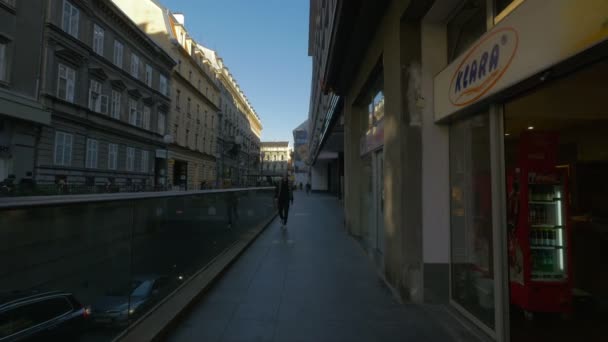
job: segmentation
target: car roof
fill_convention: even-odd
[[[5,306],[14,304],[19,302],[33,300],[50,296],[70,296],[71,294],[66,292],[58,291],[39,291],[34,290],[30,291],[22,291],[0,292],[0,309]]]

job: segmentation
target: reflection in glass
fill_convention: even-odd
[[[110,341],[122,330],[135,321],[242,236],[269,219],[274,214],[273,189],[263,190],[229,191],[218,193],[202,193],[173,197],[160,197],[135,200],[33,207],[17,209],[0,209],[0,332],[0,337],[30,333],[46,341],[63,341],[69,338],[46,335],[49,331],[39,331],[26,323],[31,321],[30,316],[41,317],[40,312],[51,312],[44,319],[56,322],[58,329],[85,340]],[[22,305],[20,311],[9,310],[9,303],[36,303],[37,310],[30,310]],[[71,315],[69,320],[54,320],[67,312]],[[14,317],[24,317],[24,321],[13,321]],[[57,309],[59,302],[65,304],[62,310]]]
[[[488,115],[484,114],[471,119],[454,124],[450,130],[450,172],[451,194],[451,262],[452,272],[451,283],[453,300],[491,328],[494,328],[494,288],[492,215],[489,130]]]

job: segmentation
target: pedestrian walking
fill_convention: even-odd
[[[287,224],[290,203],[293,204],[293,193],[290,187],[289,181],[287,175],[284,175],[279,183],[275,189],[275,200],[277,204],[279,215],[281,220],[282,228],[285,228]]]
[[[311,191],[311,184],[308,182],[307,181],[306,187],[306,191],[307,195],[309,195]]]

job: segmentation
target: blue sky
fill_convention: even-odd
[[[263,126],[262,141],[288,140],[293,142],[292,130],[308,117],[311,71],[311,59],[308,55],[308,36],[309,0],[214,0],[159,0],[173,12],[185,14],[185,25],[193,38],[219,53],[260,117],[261,117]]]

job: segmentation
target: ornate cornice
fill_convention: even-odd
[[[97,66],[91,66],[89,69],[89,74],[95,78],[101,81],[105,81],[108,79],[108,75],[106,73],[101,67]]]
[[[142,93],[137,88],[133,88],[128,90],[128,94],[134,98],[139,99],[142,97]]]
[[[110,81],[112,87],[120,91],[124,91],[127,87],[127,86],[122,79],[115,79]]]

